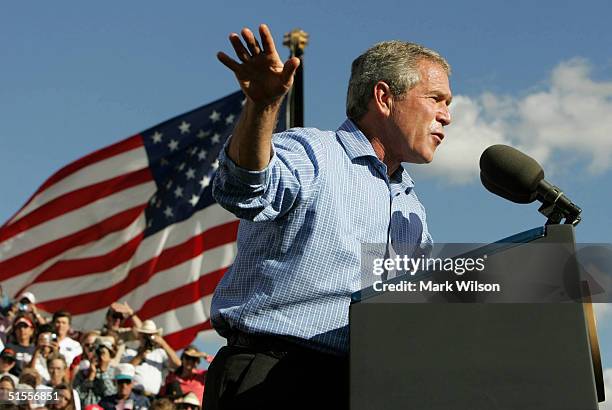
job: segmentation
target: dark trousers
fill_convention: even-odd
[[[339,357],[288,344],[275,342],[268,344],[264,342],[250,343],[231,343],[219,351],[208,370],[204,397],[203,410],[227,410],[258,409],[265,410],[284,409],[322,409],[349,410],[349,357]]]

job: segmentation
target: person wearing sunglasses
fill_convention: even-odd
[[[120,408],[124,409],[143,410],[150,408],[150,402],[148,398],[133,391],[133,382],[135,374],[135,370],[134,366],[128,363],[120,363],[116,368],[114,377],[117,391],[116,394],[106,396],[98,403],[104,410],[115,410]]]
[[[184,350],[181,356],[181,365],[173,372],[169,373],[166,377],[164,385],[160,393],[163,396],[172,384],[178,384],[183,393],[193,392],[200,402],[203,400],[206,376],[206,370],[198,368],[202,358],[212,362],[212,357],[206,353],[199,351],[194,345],[189,345]]]

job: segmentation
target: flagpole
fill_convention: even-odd
[[[303,85],[304,59],[304,50],[308,42],[309,35],[301,29],[295,29],[290,32],[285,34],[283,44],[290,49],[290,57],[296,57],[300,59],[300,65],[297,70],[294,79],[294,83],[292,88],[289,92],[288,99],[289,108],[287,110],[288,121],[289,127],[304,127],[304,89]]]

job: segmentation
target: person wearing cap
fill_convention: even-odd
[[[71,326],[71,314],[66,311],[58,311],[54,313],[52,321],[56,331],[59,347],[59,351],[65,358],[69,367],[74,359],[74,358],[82,354],[82,349],[80,343],[68,336]]]
[[[24,314],[17,316],[14,321],[9,341],[5,346],[11,349],[16,353],[16,364],[11,372],[17,376],[21,373],[22,369],[28,365],[32,359],[35,349],[34,341],[35,327],[34,323],[30,315]]]
[[[178,383],[183,393],[193,392],[201,403],[203,399],[205,386],[206,370],[197,368],[202,358],[206,359],[210,356],[200,351],[193,345],[189,345],[184,350],[181,356],[181,365],[175,371],[168,374],[165,380],[166,381],[160,395],[164,395],[170,385],[174,383]]]
[[[16,352],[9,348],[4,348],[0,354],[0,377],[9,376],[13,381],[16,385],[19,379],[15,375],[10,373],[11,369],[15,366],[16,360]]]
[[[189,392],[182,397],[174,401],[177,410],[199,410],[201,406],[201,400],[197,397],[195,393]]]
[[[140,328],[137,329],[139,344],[138,350],[131,349],[127,349],[121,362],[128,362],[135,366],[135,377],[134,381],[136,389],[142,389],[145,395],[157,395],[161,388],[165,372],[172,370],[180,366],[181,362],[176,353],[161,336],[163,329],[156,327],[155,323],[151,320],[145,320]]]
[[[22,292],[19,296],[10,306],[6,312],[6,316],[13,321],[16,316],[26,314],[30,315],[35,325],[36,326],[41,325],[47,323],[47,320],[41,315],[36,306],[36,298],[32,292]]]
[[[47,319],[41,315],[36,306],[36,298],[32,292],[24,292],[18,297],[19,304],[18,306],[20,310],[31,313],[37,325],[41,325],[47,323]]]
[[[136,393],[133,389],[133,385],[135,374],[135,370],[134,366],[128,363],[120,363],[115,370],[115,380],[117,393],[104,397],[98,404],[105,410],[115,410],[120,408],[125,409],[129,408],[133,410],[147,410],[150,406],[150,402],[148,398]]]
[[[103,337],[98,337],[95,342],[94,348],[95,354],[90,361],[89,368],[79,370],[74,379],[73,386],[77,391],[81,401],[82,407],[92,404],[98,403],[104,397],[116,393],[116,388],[113,382],[113,369],[110,362],[116,353],[116,349],[111,338]]]

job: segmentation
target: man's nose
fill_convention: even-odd
[[[436,120],[442,124],[444,126],[446,126],[450,124],[452,120],[451,117],[450,111],[448,106],[444,105],[438,110],[438,112],[436,118]]]

